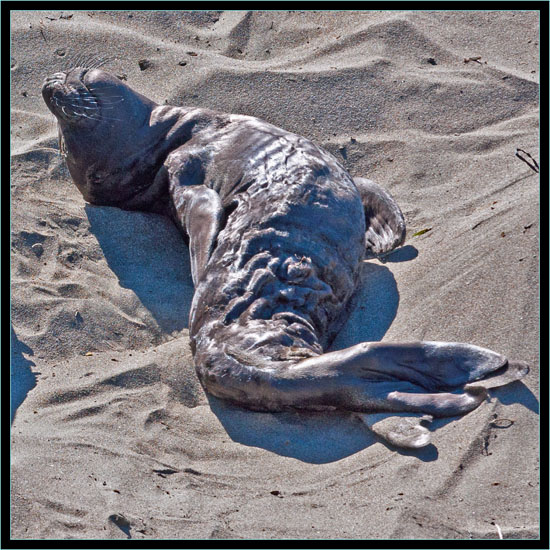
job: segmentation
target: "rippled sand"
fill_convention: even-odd
[[[12,13],[12,166],[12,538],[47,538],[450,539],[538,538],[538,175],[514,154],[519,147],[538,159],[538,12],[40,12]],[[533,365],[525,380],[491,392],[492,399],[464,418],[434,421],[433,444],[416,453],[401,453],[378,441],[358,419],[344,414],[261,414],[235,409],[206,398],[195,376],[188,343],[187,318],[193,290],[186,246],[169,220],[153,215],[85,205],[59,156],[55,121],[40,97],[41,81],[79,55],[104,57],[106,69],[125,78],[132,87],[160,103],[191,105],[257,116],[313,140],[337,156],[354,176],[367,176],[388,188],[400,204],[408,224],[407,245],[385,263],[367,262],[357,307],[334,346],[346,346],[367,339],[465,341],[483,346]]]

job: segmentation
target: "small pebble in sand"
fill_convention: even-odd
[[[141,59],[143,60],[139,60],[138,63],[139,66],[142,71],[150,67],[151,66],[151,62],[150,61],[146,59]]]
[[[35,243],[35,244],[31,246],[31,249],[37,257],[41,257],[44,251],[43,246],[41,243]]]

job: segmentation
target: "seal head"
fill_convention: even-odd
[[[158,143],[166,134],[166,127],[152,127],[150,123],[157,104],[133,90],[116,77],[99,69],[77,67],[65,72],[59,72],[45,79],[42,89],[42,95],[47,106],[57,119],[59,129],[60,149],[65,158],[72,178],[85,200],[93,204],[117,206],[128,209],[150,210],[156,198],[164,191],[155,187],[154,178],[166,156]]]

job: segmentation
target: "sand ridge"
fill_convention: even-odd
[[[192,12],[31,11],[12,13],[11,93],[12,460],[12,539],[175,538],[264,539],[493,539],[538,537],[538,175],[514,155],[518,146],[538,158],[539,13],[531,11],[445,12],[324,12]],[[532,364],[526,380],[491,392],[491,399],[464,418],[434,421],[433,444],[415,453],[399,452],[379,442],[357,418],[342,414],[263,414],[239,410],[205,396],[194,374],[187,332],[187,317],[193,293],[187,248],[171,222],[156,215],[85,205],[58,153],[56,122],[40,98],[42,79],[67,65],[76,55],[105,58],[105,68],[159,103],[190,105],[256,116],[309,138],[333,153],[354,176],[368,176],[389,189],[402,208],[408,225],[407,243],[386,262],[366,262],[356,308],[333,346],[343,347],[365,340],[442,340],[471,342]]]

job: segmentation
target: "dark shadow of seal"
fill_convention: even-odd
[[[121,286],[131,289],[152,315],[162,331],[167,334],[187,328],[189,312],[193,295],[193,285],[190,273],[189,251],[176,227],[167,217],[151,213],[131,212],[112,207],[97,207],[86,204],[85,209],[90,225],[90,231],[98,241],[109,267],[118,278]]]
[[[361,269],[361,282],[352,300],[351,311],[343,327],[330,346],[330,350],[339,350],[366,341],[381,341],[396,316],[399,302],[399,294],[396,281],[391,271],[385,266],[370,262],[363,262]]]
[[[332,411],[329,415],[324,412],[292,412],[270,413],[252,412],[232,405],[212,396],[207,396],[211,409],[233,441],[249,446],[258,447],[277,454],[313,464],[324,464],[337,461],[364,450],[378,441],[388,448],[402,455],[411,456],[426,462],[436,460],[438,456],[437,448],[431,444],[413,451],[395,447],[376,437],[357,416],[344,412]]]

